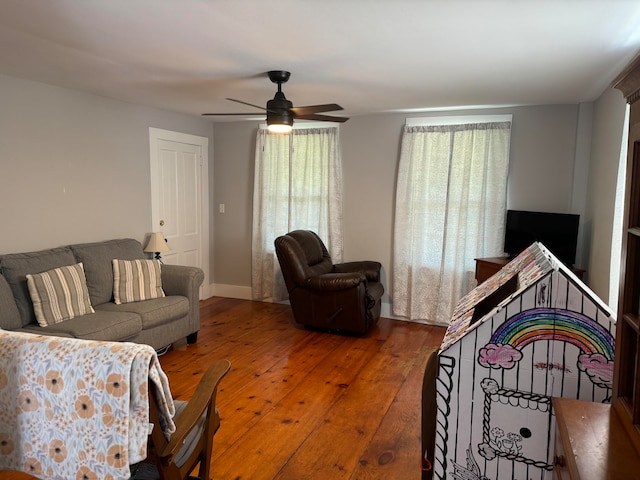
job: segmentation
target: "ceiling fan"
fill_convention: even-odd
[[[266,111],[267,119],[267,124],[270,131],[286,133],[292,130],[294,119],[339,122],[346,122],[349,118],[327,115],[323,115],[322,113],[340,110],[344,109],[340,105],[332,104],[315,105],[299,107],[294,107],[292,102],[287,100],[282,90],[282,84],[287,82],[290,77],[290,72],[277,70],[267,72],[270,81],[278,85],[278,90],[272,100],[267,101],[266,108],[243,101],[230,98],[226,98],[228,100],[260,109]],[[251,113],[204,113],[203,116],[224,115],[254,115]]]

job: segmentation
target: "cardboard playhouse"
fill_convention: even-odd
[[[552,478],[555,426],[551,397],[565,397],[597,402],[610,402],[612,390],[615,320],[613,313],[589,288],[540,243],[535,243],[488,280],[479,285],[461,300],[457,306],[438,353],[435,380],[435,447],[430,455],[433,478],[460,480],[480,479],[545,480]]]

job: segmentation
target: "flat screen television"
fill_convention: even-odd
[[[551,213],[515,210],[507,210],[504,249],[509,258],[515,257],[534,242],[540,242],[552,252],[560,261],[571,267],[575,264],[579,223],[579,215],[575,214]]]

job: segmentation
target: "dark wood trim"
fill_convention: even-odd
[[[620,90],[627,99],[628,103],[633,103],[639,99],[640,85],[640,55],[637,55],[630,63],[614,80],[611,85],[612,88]]]

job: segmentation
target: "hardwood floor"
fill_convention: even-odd
[[[421,476],[421,398],[422,378],[428,353],[440,345],[445,328],[384,319],[363,338],[296,329],[290,322],[290,306],[215,297],[201,303],[201,328],[197,343],[172,350],[159,358],[169,378],[172,392],[177,399],[189,399],[204,369],[215,359],[226,358],[232,362],[231,372],[221,381],[217,402],[221,415],[221,426],[214,440],[212,475],[215,480],[306,479],[330,480],[353,479],[419,480]]]

